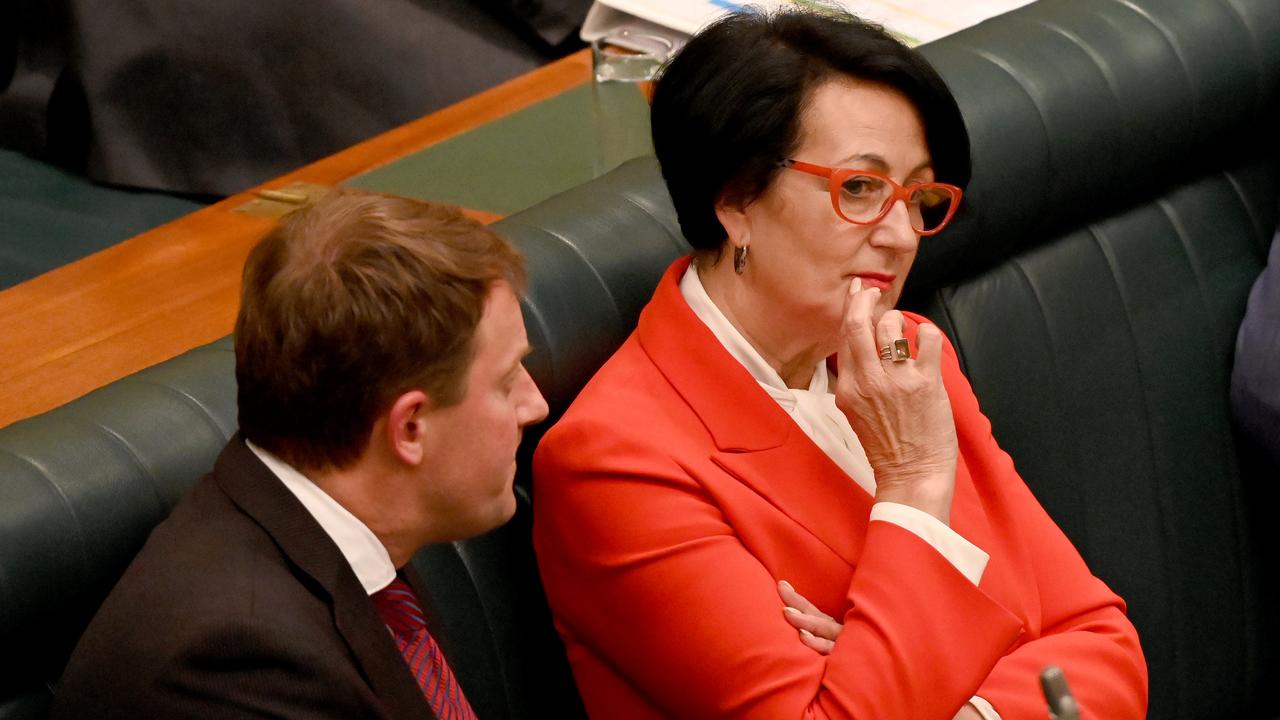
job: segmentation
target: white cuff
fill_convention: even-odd
[[[975,708],[984,720],[1001,720],[1001,717],[990,704],[988,701],[978,696],[973,696],[968,703]]]
[[[870,514],[870,521],[886,521],[897,525],[915,534],[933,547],[959,571],[975,585],[979,584],[989,560],[988,554],[968,541],[935,517],[921,510],[904,504],[882,501],[874,504]]]

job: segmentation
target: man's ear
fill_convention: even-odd
[[[418,465],[425,459],[427,432],[425,417],[432,407],[429,397],[420,390],[411,390],[396,398],[385,416],[388,447],[394,457],[407,464]]]
[[[746,213],[747,205],[738,200],[723,196],[715,203],[715,212],[719,221],[726,231],[729,243],[734,247],[744,247],[750,244],[749,224]]]

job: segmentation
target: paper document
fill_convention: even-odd
[[[699,29],[727,13],[750,6],[769,10],[788,7],[839,8],[882,25],[910,45],[926,43],[976,24],[984,20],[1028,4],[1034,0],[757,0],[751,2],[734,2],[730,0],[595,0],[584,23],[581,33],[582,39],[589,42],[627,28],[633,32],[665,34],[680,44]]]

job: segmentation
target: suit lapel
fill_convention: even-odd
[[[866,523],[873,500],[806,436],[780,406],[760,388],[758,382],[734,359],[689,307],[679,289],[679,281],[690,264],[685,257],[668,268],[652,300],[641,315],[637,329],[638,342],[655,365],[705,425],[716,446],[710,457],[719,467],[749,487],[853,565],[860,554]]]
[[[787,516],[807,530],[851,566],[856,564],[862,548],[868,518],[873,500],[801,432],[797,428],[798,441],[777,448],[753,452],[718,452],[712,455],[713,462],[766,499]]]
[[[363,669],[366,677],[392,717],[403,718],[417,717],[434,718],[434,714],[421,689],[393,641],[387,628],[353,573],[349,573],[351,577],[351,585],[342,588],[334,603],[335,623]]]
[[[433,713],[363,587],[335,544],[296,498],[248,448],[238,432],[218,458],[214,474],[219,485],[232,501],[259,524],[274,540],[288,559],[326,594],[332,606],[335,628],[350,648],[360,670],[391,717],[434,718]]]

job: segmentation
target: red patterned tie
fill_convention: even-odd
[[[398,575],[388,586],[371,597],[425,696],[439,720],[476,720],[476,716],[464,695],[435,640],[428,633],[421,608],[411,587]]]

